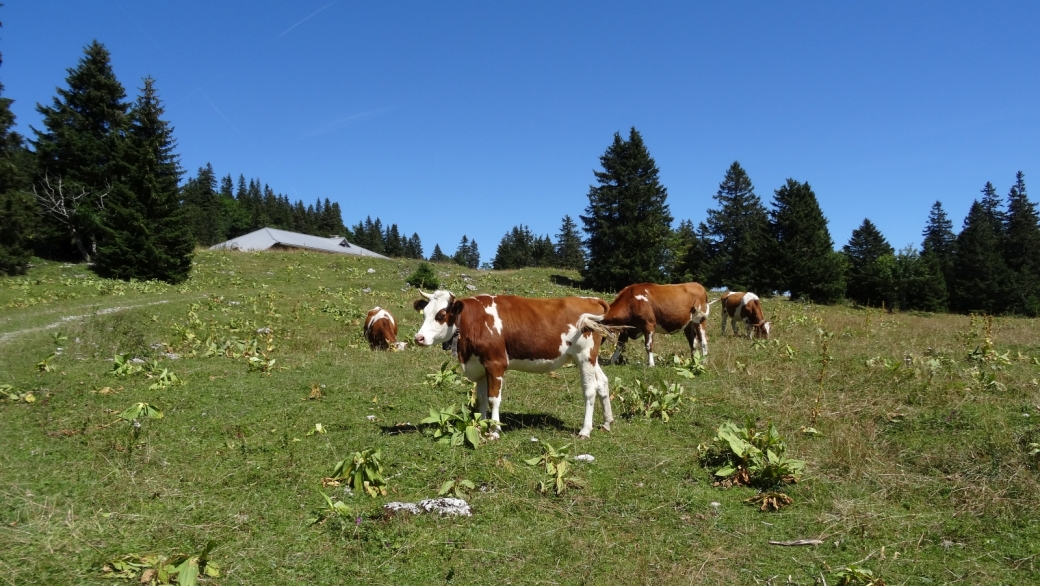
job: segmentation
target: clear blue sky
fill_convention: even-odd
[[[763,2],[675,3],[558,2],[156,1],[8,0],[0,10],[0,74],[24,135],[40,123],[34,104],[50,102],[93,38],[108,46],[116,73],[133,99],[147,74],[155,78],[189,176],[210,161],[219,175],[257,177],[291,199],[339,201],[348,226],[369,215],[420,234],[427,255],[437,242],[450,255],[464,233],[478,241],[483,261],[490,261],[502,236],[515,224],[528,224],[534,233],[556,235],[562,216],[583,214],[594,170],[615,133],[637,127],[658,165],[675,220],[702,221],[728,165],[739,159],[765,203],[788,176],[812,184],[839,248],[868,216],[896,248],[918,242],[930,205],[941,199],[958,231],[971,203],[987,180],[1004,196],[1021,169],[1035,201],[1040,193],[1040,2]]]

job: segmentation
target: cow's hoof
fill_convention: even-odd
[[[500,439],[500,434],[496,431],[492,431],[487,434],[486,439],[489,441],[496,441]]]
[[[611,422],[604,422],[601,428],[605,431],[611,431]]]
[[[591,431],[589,431],[581,430],[578,435],[578,439],[590,439]]]

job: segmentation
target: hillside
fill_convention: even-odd
[[[358,259],[307,253],[201,253],[191,278],[181,286],[101,280],[79,265],[40,262],[26,277],[0,280],[0,385],[9,385],[0,408],[0,573],[3,583],[104,583],[101,566],[131,554],[197,554],[212,539],[217,584],[329,583],[804,584],[839,584],[841,569],[856,564],[889,584],[1019,584],[1040,582],[1040,320],[881,312],[844,306],[807,306],[775,298],[763,301],[775,338],[766,343],[720,334],[718,313],[709,318],[707,372],[688,380],[673,370],[672,355],[689,353],[683,336],[657,336],[658,368],[648,370],[641,341],[628,344],[624,366],[606,366],[618,414],[636,384],[682,384],[686,399],[669,420],[619,417],[611,433],[596,430],[590,440],[576,441],[584,408],[576,369],[565,368],[550,376],[507,372],[502,406],[505,425],[501,440],[473,449],[440,444],[414,426],[434,409],[465,403],[470,384],[427,384],[451,355],[435,347],[371,353],[360,334],[366,310],[379,304],[397,316],[402,340],[409,340],[421,321],[411,304],[419,296],[404,283],[418,261]],[[801,482],[783,488],[794,503],[770,514],[744,502],[757,492],[749,487],[719,488],[699,461],[698,445],[709,443],[721,423],[749,421],[760,430],[772,421],[787,444],[787,455],[807,462]],[[444,289],[539,296],[594,294],[569,287],[576,274],[547,269],[486,272],[435,264]],[[389,495],[372,498],[321,484],[338,462],[368,448],[381,449]],[[433,498],[444,482],[472,480],[470,519],[383,514],[383,503]],[[544,468],[525,464],[547,444],[596,459],[571,465],[581,483],[559,496],[537,492]],[[160,409],[162,419],[138,418],[139,428],[119,416],[138,401]],[[113,375],[115,355],[144,359],[140,372]],[[818,538],[820,545],[784,548],[768,542]],[[322,493],[346,506],[333,516]],[[867,584],[846,570],[850,584]]]

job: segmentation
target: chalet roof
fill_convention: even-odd
[[[346,238],[338,236],[326,238],[270,228],[262,228],[253,232],[239,236],[228,241],[211,246],[209,250],[225,250],[258,251],[266,250],[279,245],[285,247],[295,248],[384,259],[387,257],[349,243]]]

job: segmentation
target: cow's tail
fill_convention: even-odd
[[[593,332],[609,337],[613,336],[629,326],[608,326],[602,323],[605,316],[602,314],[595,314],[583,313],[578,319],[575,325],[576,329],[583,334]]]

